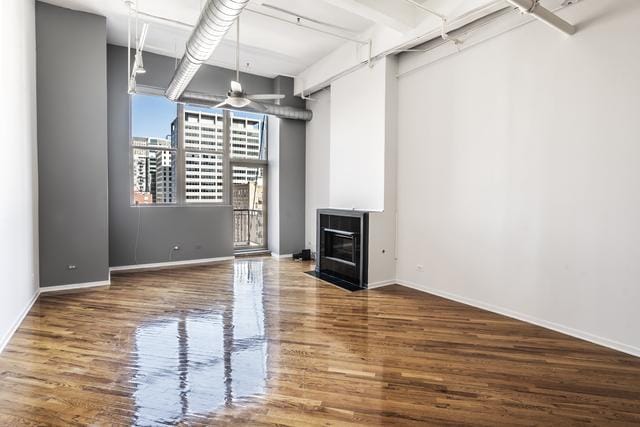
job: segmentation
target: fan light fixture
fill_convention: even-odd
[[[226,104],[228,104],[233,107],[238,108],[243,108],[247,106],[252,102],[248,99],[243,97],[235,96],[228,96],[226,100],[225,101]]]

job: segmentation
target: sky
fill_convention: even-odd
[[[165,138],[171,134],[171,124],[177,115],[177,105],[164,97],[156,96],[136,95],[132,97],[132,136]]]
[[[135,137],[148,137],[167,138],[171,133],[171,124],[177,115],[177,104],[161,96],[135,95],[132,98],[132,135]],[[233,111],[233,117],[244,117],[260,119],[263,115],[246,112]],[[223,110],[193,106],[187,106],[188,110],[193,110],[211,112],[220,112]]]

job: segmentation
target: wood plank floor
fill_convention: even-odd
[[[587,425],[626,426],[640,423],[640,359],[511,319],[398,286],[350,294],[304,274],[311,264],[267,259],[240,259],[208,266],[113,276],[111,288],[77,293],[41,296],[0,358],[0,425],[277,425],[284,426],[345,425]]]

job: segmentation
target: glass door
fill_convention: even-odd
[[[233,209],[234,245],[236,251],[266,249],[267,243],[266,167],[249,163],[231,162],[232,180],[232,192],[231,196]]]

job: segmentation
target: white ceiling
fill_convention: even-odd
[[[345,29],[341,30],[320,25],[302,19],[303,24],[352,38],[363,39],[362,34],[371,31],[374,26],[386,25],[396,31],[402,31],[407,21],[414,20],[418,23],[433,17],[401,0],[252,0],[241,16],[241,66],[243,70],[256,74],[272,77],[279,75],[295,76],[320,60],[345,43],[344,39],[314,31],[295,25],[295,17],[262,5],[264,3]],[[123,0],[44,0],[45,2],[72,9],[94,13],[107,17],[108,43],[126,46],[127,36],[128,9]],[[144,21],[150,24],[145,51],[171,56],[182,57],[184,46],[191,31],[187,26],[139,15],[140,26]],[[196,23],[204,0],[138,0],[139,12],[191,25]],[[231,30],[214,53],[209,63],[229,68],[235,68],[235,30]],[[424,4],[450,16],[462,9],[468,10],[470,6],[487,4],[490,0],[420,0]],[[399,12],[395,21],[386,15],[370,8],[364,13],[360,3],[373,3],[373,9],[387,3],[391,14]],[[292,23],[287,23],[255,12],[270,14]]]

